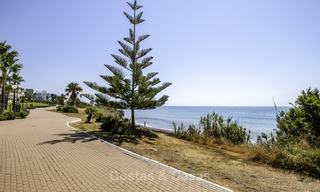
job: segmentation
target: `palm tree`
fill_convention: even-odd
[[[63,94],[59,95],[61,96],[57,96],[56,100],[58,105],[62,105],[62,107],[65,103],[65,95]]]
[[[82,88],[80,87],[78,83],[70,82],[72,83],[68,84],[65,90],[67,96],[69,96],[69,101],[71,105],[76,105],[77,100],[78,96],[80,93],[81,91],[82,93]]]
[[[10,76],[10,74],[20,71],[22,67],[22,65],[17,63],[18,61],[18,53],[15,51],[11,51],[11,46],[9,45],[5,42],[0,42],[0,61],[1,81],[1,85],[2,91],[0,101],[0,113],[2,113],[5,107],[6,99],[6,95],[7,81]]]
[[[13,111],[16,112],[16,90],[20,89],[19,88],[19,84],[20,86],[23,81],[24,83],[24,80],[20,75],[18,72],[19,71],[15,71],[12,75],[11,79],[12,81],[13,86],[17,86],[13,89]]]
[[[6,80],[7,68],[7,64],[6,60],[10,49],[11,49],[11,46],[6,44],[6,42],[0,42],[0,67],[1,75],[0,82],[1,90],[0,107],[0,114],[3,112],[5,103],[5,99],[6,85]]]

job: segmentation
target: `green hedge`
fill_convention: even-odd
[[[10,120],[14,120],[16,117],[15,113],[10,111],[6,111],[8,112],[4,112],[3,114],[0,114],[0,121]]]
[[[78,110],[76,106],[73,106],[68,105],[64,106],[59,106],[57,107],[57,111],[60,111],[66,113],[78,113]]]

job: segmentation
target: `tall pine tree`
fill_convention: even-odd
[[[163,83],[159,85],[161,83],[160,79],[156,77],[159,73],[153,72],[145,74],[143,70],[152,65],[153,57],[148,55],[152,48],[145,49],[141,49],[140,44],[151,35],[145,35],[137,36],[136,26],[146,21],[142,18],[143,12],[139,11],[143,6],[139,5],[136,0],[132,3],[127,2],[133,12],[133,16],[125,12],[123,13],[132,25],[129,31],[129,36],[124,38],[123,41],[118,41],[120,47],[119,51],[122,55],[111,55],[120,68],[112,65],[104,65],[111,73],[111,75],[100,75],[108,84],[108,87],[101,86],[96,83],[88,82],[83,82],[87,85],[98,92],[96,95],[99,101],[109,106],[119,109],[131,109],[131,125],[134,130],[135,128],[135,110],[153,109],[160,106],[164,105],[167,101],[169,97],[165,95],[157,97],[159,93],[171,85],[171,83]]]

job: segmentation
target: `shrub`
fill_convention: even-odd
[[[118,134],[136,134],[133,129],[130,128],[130,124],[128,119],[124,118],[124,114],[122,111],[114,110],[113,111],[109,111],[109,114],[107,115],[102,115],[99,117],[102,123],[101,128],[103,131]]]
[[[27,111],[27,109],[26,104],[22,103],[20,103],[20,106],[19,111]]]
[[[87,117],[87,121],[85,122],[90,123],[91,119],[96,118],[97,110],[97,109],[93,107],[90,107],[86,108],[85,112],[88,116]]]
[[[142,127],[138,126],[136,130],[134,132],[130,132],[130,131],[128,132],[132,134],[132,133],[139,137],[143,137],[142,136],[149,138],[159,138],[158,134],[147,128]],[[130,125],[128,120],[127,125],[127,127],[130,128],[129,126]],[[128,129],[130,130],[132,129]]]
[[[7,106],[7,109],[6,110],[11,112],[13,108],[13,105],[10,101]]]
[[[104,121],[104,117],[103,113],[99,112],[97,112],[96,115],[96,122],[103,122]]]
[[[179,138],[187,140],[191,140],[197,142],[201,141],[205,144],[210,141],[216,141],[220,142],[222,140],[226,140],[231,143],[237,145],[249,142],[250,140],[250,132],[241,126],[236,121],[232,121],[232,118],[229,118],[226,120],[221,116],[216,113],[212,113],[204,117],[201,117],[200,122],[198,127],[191,125],[186,129],[182,123],[181,126],[177,126],[174,122],[173,124],[174,130],[174,135]]]
[[[88,107],[85,112],[88,116],[87,117],[87,123],[88,123],[93,119],[97,120],[95,121],[100,123],[102,122],[107,120],[105,119],[111,115],[118,114],[117,111],[113,111],[107,108],[103,107]]]
[[[74,106],[66,105],[67,106],[64,106],[60,109],[65,113],[78,113],[78,109]]]
[[[107,117],[103,117],[102,126],[101,124],[101,129],[106,132],[117,133],[123,134],[123,133],[127,131],[129,127],[129,122],[124,119],[120,117],[117,115],[111,115]]]
[[[253,148],[252,153],[251,159],[257,161],[261,161],[265,163],[274,167],[280,168],[297,172],[313,177],[320,178],[320,150],[312,148],[304,148],[298,145],[292,145],[284,146],[280,144],[272,144],[268,144],[258,145]]]
[[[27,111],[21,111],[17,113],[16,114],[16,115],[23,119],[27,117],[29,114],[29,112]]]
[[[320,147],[320,127],[319,129],[320,121],[320,94],[318,89],[313,90],[310,88],[305,91],[303,91],[296,101],[292,108],[287,112],[281,112],[277,117],[278,126],[277,135],[277,139],[285,144],[289,142],[298,143],[303,141],[307,141],[310,145]]]
[[[28,107],[28,109],[34,109],[35,108],[32,102]]]
[[[320,123],[320,94],[318,89],[311,90],[310,88],[305,91],[303,91],[292,106],[287,112],[281,111],[277,116],[277,126],[276,135],[271,134],[270,137],[263,133],[258,138],[257,144],[253,153],[252,159],[262,161],[274,167],[282,168],[284,169],[302,173],[309,176],[320,178],[320,148],[316,148],[320,146],[320,131],[319,127]]]
[[[201,133],[200,129],[193,125],[190,125],[187,129],[182,122],[179,127],[174,122],[173,124],[174,132],[174,135],[178,138],[191,141],[198,142],[198,138],[199,139]]]
[[[77,103],[77,107],[82,108],[86,108],[91,106],[87,103],[78,101]]]
[[[4,117],[8,120],[14,120],[16,117],[14,112],[10,111],[8,112],[6,112],[4,113]]]
[[[0,115],[0,121],[10,120],[14,120],[16,117],[15,113],[10,111],[6,111],[8,112],[4,112],[4,113]]]
[[[62,111],[63,106],[59,105],[56,107],[57,112],[58,111]]]

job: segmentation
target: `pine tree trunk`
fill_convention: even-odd
[[[134,35],[134,39],[133,43],[134,41],[133,47],[134,53],[135,53],[133,58],[132,59],[132,65],[135,66],[136,64],[136,24],[134,24],[133,29],[134,27],[133,31]],[[135,97],[134,99],[135,80],[135,67],[133,67],[132,74],[132,88],[131,93],[132,91],[132,104],[136,102],[134,102]],[[135,122],[135,111],[134,106],[131,106],[131,119],[132,123],[131,121],[132,129],[134,130],[136,129]],[[136,18],[136,10],[134,10],[134,18]]]
[[[133,109],[131,109],[131,122],[132,128],[134,131],[136,127],[135,126],[135,110]]]

